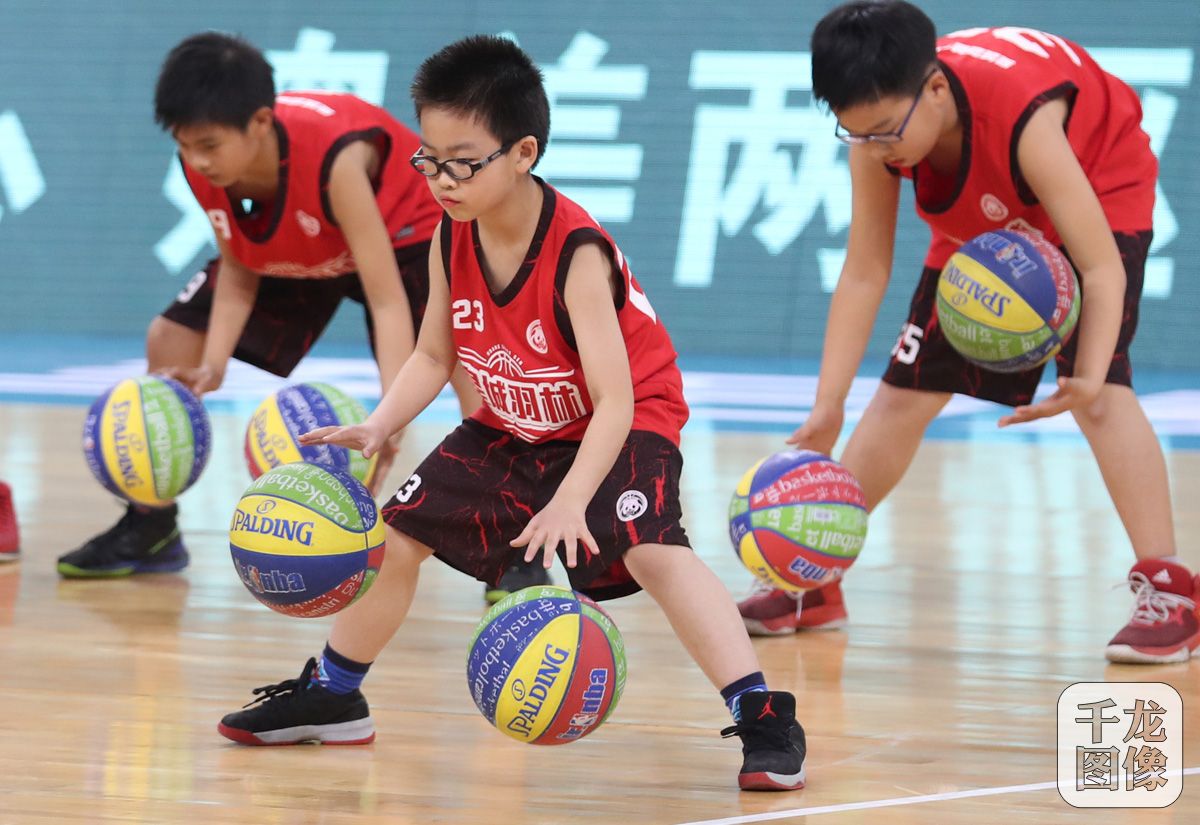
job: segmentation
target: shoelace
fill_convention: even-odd
[[[1195,601],[1184,596],[1159,590],[1142,572],[1132,572],[1127,582],[1114,586],[1114,590],[1128,586],[1134,591],[1135,603],[1131,621],[1147,624],[1166,621],[1174,608],[1181,606],[1193,611],[1196,606]]]
[[[789,731],[786,727],[774,725],[765,725],[752,721],[748,722],[744,720],[720,730],[721,738],[728,738],[748,734],[760,741],[767,740],[772,746],[786,748],[791,745]]]
[[[256,704],[269,701],[281,695],[295,693],[310,682],[312,672],[316,664],[314,659],[310,659],[306,665],[300,677],[283,681],[275,684],[258,687],[252,690],[252,694],[256,697],[244,705],[243,709],[248,708]]]

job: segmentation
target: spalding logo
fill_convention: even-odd
[[[297,541],[306,546],[311,546],[315,524],[311,521],[302,522],[292,519],[273,518],[246,513],[240,509],[235,510],[231,530],[269,535],[291,541]]]
[[[570,651],[552,644],[546,644],[540,665],[532,685],[525,694],[523,703],[516,715],[505,724],[508,730],[527,738],[532,734],[533,727],[536,722],[551,689],[562,673],[562,666],[570,657]]]

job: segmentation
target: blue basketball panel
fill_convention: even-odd
[[[506,679],[519,657],[545,626],[552,620],[561,616],[581,612],[579,603],[576,599],[556,598],[540,598],[519,604],[497,616],[477,638],[468,655],[467,668],[468,686],[479,709],[488,720],[494,723],[496,706]]]
[[[99,429],[105,407],[111,394],[111,388],[93,402],[85,419],[82,440],[84,457],[92,474],[104,487],[115,495],[122,496],[121,492],[108,471],[104,461]]]
[[[342,554],[318,556],[290,556],[262,553],[238,546],[230,542],[230,549],[236,570],[247,588],[262,602],[275,605],[291,605],[301,603],[320,597],[367,567],[368,555],[366,550]]]
[[[1057,294],[1053,276],[1041,253],[1025,235],[1008,230],[994,230],[977,236],[962,246],[960,252],[980,263],[1014,291],[1044,320],[1049,321],[1054,313],[1057,301]]]
[[[762,463],[755,474],[750,486],[751,494],[771,485],[792,470],[814,461],[830,460],[829,456],[810,450],[785,450],[771,456]]]
[[[321,444],[300,446],[297,441],[299,435],[323,426],[337,426],[339,422],[331,405],[324,395],[314,388],[305,384],[298,384],[283,388],[276,393],[278,408],[291,440],[296,443],[303,461],[337,467],[348,467],[349,460],[345,449],[332,445]]]

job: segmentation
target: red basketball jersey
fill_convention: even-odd
[[[1017,145],[1026,123],[1041,105],[1061,97],[1068,103],[1067,137],[1115,232],[1151,229],[1157,166],[1147,135],[1141,128],[1142,109],[1136,93],[1121,80],[1105,72],[1083,48],[1058,36],[1030,29],[1008,27],[964,30],[938,39],[938,58],[955,94],[963,127],[963,157],[956,177],[937,176],[926,161],[900,173],[914,180],[918,213],[934,230],[925,265],[939,269],[962,243],[990,229],[1003,228],[1040,233],[1057,246],[1062,243],[1049,218],[1022,177],[1017,164]]]
[[[275,97],[275,127],[279,142],[279,187],[273,202],[265,206],[266,213],[257,220],[250,218],[225,189],[213,186],[206,178],[183,164],[189,184],[219,236],[224,237],[238,261],[252,271],[267,275],[297,278],[328,278],[356,271],[356,265],[331,210],[328,192],[330,172],[338,152],[354,140],[365,140],[376,146],[382,162],[375,183],[377,203],[396,248],[430,240],[442,212],[430,193],[425,179],[407,163],[407,155],[419,145],[419,138],[382,109],[351,95],[310,92],[289,92]]]
[[[554,439],[581,440],[593,411],[563,294],[568,269],[575,250],[584,243],[600,243],[611,259],[620,292],[615,299],[618,319],[628,353],[635,403],[633,429],[656,432],[678,445],[681,429],[688,416],[676,354],[669,337],[614,241],[585,210],[539,179],[544,195],[540,219],[525,260],[513,281],[498,296],[490,291],[479,262],[477,224],[442,220],[442,257],[450,284],[453,337],[457,355],[482,396],[485,405],[472,417],[485,425],[505,430],[532,444]]]

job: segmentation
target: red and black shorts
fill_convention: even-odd
[[[449,434],[419,466],[381,510],[387,524],[430,548],[441,561],[490,585],[496,585],[504,572],[526,552],[509,544],[554,495],[575,459],[580,443],[566,440],[532,444],[469,419]],[[690,546],[681,522],[679,483],[683,456],[668,438],[646,431],[631,431],[615,463],[585,511],[586,523],[601,553],[595,557],[579,548],[577,567],[566,569],[572,587],[598,601],[636,593],[640,587],[625,568],[622,555],[633,546],[649,543]]]
[[[344,297],[363,305],[369,340],[374,352],[374,328],[360,279],[356,272],[328,279],[303,279],[266,276],[261,278],[256,301],[234,353],[235,358],[279,376],[288,376],[316,342],[334,315]],[[172,304],[161,313],[162,317],[198,332],[207,332],[220,259],[214,259],[191,279]],[[410,307],[415,332],[419,327],[424,314],[429,292],[428,256],[430,243],[424,242],[395,249],[395,256]]]
[[[936,299],[939,270],[926,267],[923,272],[911,302],[909,314],[882,380],[900,388],[962,394],[1015,407],[1032,401],[1044,367],[1018,373],[1005,374],[989,371],[967,361],[953,349],[939,328],[936,315]],[[1114,354],[1106,379],[1109,384],[1131,386],[1132,378],[1129,350],[1137,328],[1139,304],[1143,286],[1145,265],[1152,238],[1152,231],[1113,234],[1127,275],[1122,322]],[[1069,377],[1073,372],[1079,337],[1078,331],[1055,357],[1058,376]],[[1080,280],[1081,294],[1086,287]]]

